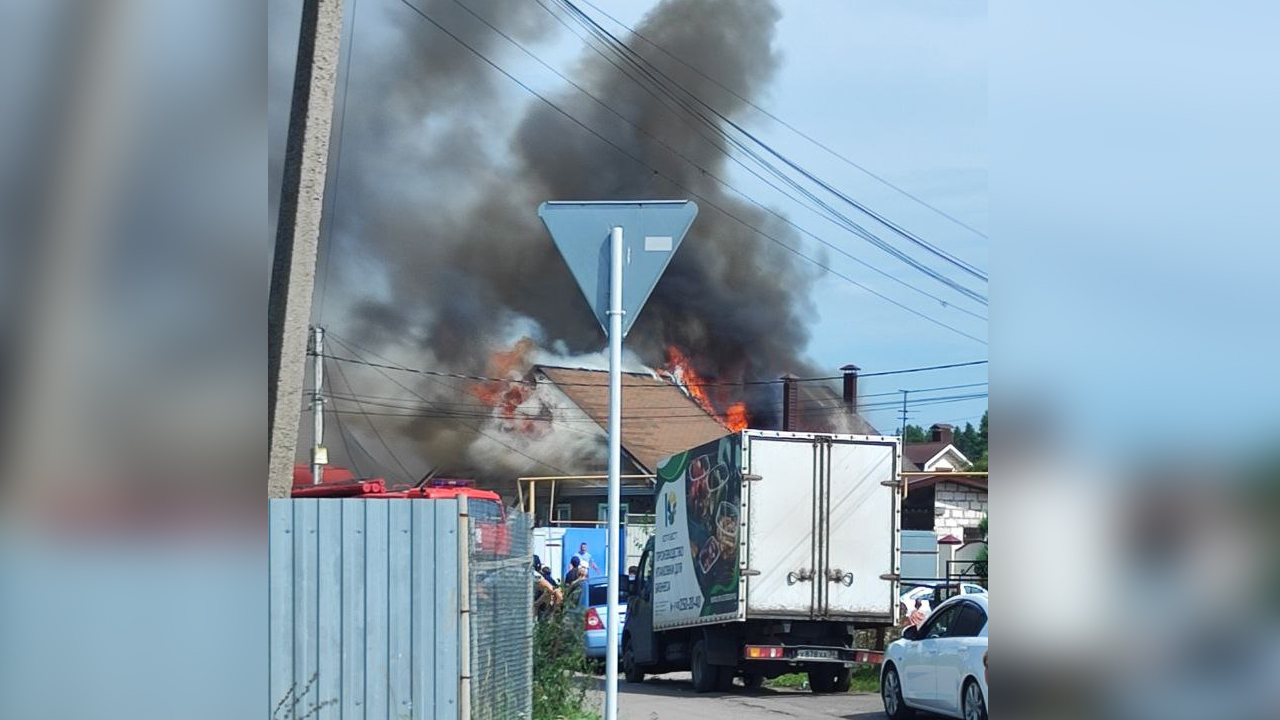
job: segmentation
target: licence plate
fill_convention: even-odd
[[[838,652],[834,650],[820,649],[798,649],[796,653],[797,659],[814,659],[835,660],[839,658]]]

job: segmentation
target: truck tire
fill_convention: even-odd
[[[696,692],[701,693],[711,692],[717,688],[719,682],[720,668],[710,663],[706,652],[706,646],[704,640],[697,640],[692,647],[690,667],[693,687]]]
[[[851,685],[852,668],[838,667],[830,667],[809,671],[808,675],[810,687],[813,693],[847,693]]]
[[[629,637],[624,646],[622,660],[622,666],[625,678],[628,683],[638,684],[644,681],[645,674],[640,668],[635,661],[634,653]]]
[[[732,692],[734,688],[735,669],[731,667],[719,666],[712,666],[717,669],[718,675],[716,689],[721,692]]]
[[[745,673],[742,678],[744,688],[751,690],[757,690],[763,685],[764,679],[764,675],[757,673]]]

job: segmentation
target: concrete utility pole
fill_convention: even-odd
[[[905,434],[905,427],[908,416],[907,401],[909,390],[900,390],[903,396],[903,402],[901,414],[900,436],[904,445],[906,441]]]
[[[318,239],[320,229],[343,16],[343,0],[304,0],[280,201],[277,231],[269,292],[268,327],[269,497],[289,497],[300,421],[299,405],[304,380],[306,336],[312,300]]]

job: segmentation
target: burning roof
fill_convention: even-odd
[[[624,451],[644,470],[652,472],[660,459],[722,436],[732,431],[703,407],[701,403],[667,380],[641,373],[623,373],[623,412],[621,445]],[[559,391],[595,421],[603,432],[608,426],[608,373],[603,371],[544,366],[537,366],[533,374],[554,384]]]

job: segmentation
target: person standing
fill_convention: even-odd
[[[595,564],[588,550],[588,544],[582,541],[578,553],[573,557],[578,560],[583,570],[584,576],[588,576],[592,570],[597,574],[601,572],[599,567]]]

